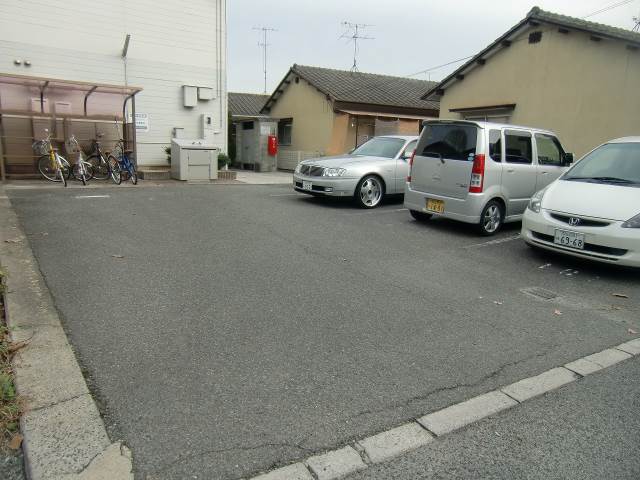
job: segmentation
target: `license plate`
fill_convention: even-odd
[[[302,184],[303,191],[304,190],[312,191],[312,182],[307,181],[303,181]]]
[[[581,233],[562,230],[556,229],[554,237],[554,243],[560,245],[567,247],[578,249],[584,249],[584,240],[585,236]]]
[[[445,202],[441,200],[431,199],[427,199],[426,202],[426,210],[430,212],[437,213],[441,214],[444,213],[444,208]]]

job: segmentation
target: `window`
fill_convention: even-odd
[[[421,156],[438,157],[456,160],[473,161],[475,154],[477,139],[477,127],[472,125],[442,124],[428,124],[425,128],[427,133],[423,132],[418,150]]]
[[[352,153],[353,155],[364,156],[373,156],[378,157],[393,158],[397,155],[404,144],[404,140],[399,138],[387,137],[374,137],[355,149]]]
[[[549,135],[537,134],[535,136],[536,140],[538,164],[543,165],[550,165],[561,166],[562,164],[563,152],[557,139]]]
[[[417,140],[412,140],[414,141],[409,142],[405,148],[404,153],[405,156],[411,155],[413,153],[417,146]]]
[[[278,141],[280,145],[291,145],[292,139],[292,127],[293,119],[289,118],[287,119],[283,119],[279,120],[278,125]]]
[[[502,150],[501,130],[490,130],[489,135],[489,154],[491,159],[497,162],[502,162]]]
[[[531,134],[527,132],[505,131],[506,163],[532,164],[532,141]]]
[[[640,144],[631,142],[627,143],[610,143],[599,147],[590,153],[581,160],[561,178],[566,180],[607,183],[640,187]]]
[[[253,130],[254,128],[254,122],[252,121],[244,121],[246,122],[242,122],[242,129],[245,130]]]

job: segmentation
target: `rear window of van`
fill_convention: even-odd
[[[478,127],[471,125],[443,124],[427,124],[423,130],[417,150],[421,156],[442,158],[465,161],[473,161],[476,152],[477,136]]]

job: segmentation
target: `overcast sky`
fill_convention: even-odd
[[[475,54],[520,21],[535,4],[552,12],[581,17],[622,1],[608,0],[439,0],[270,0],[228,0],[228,91],[261,93],[264,89],[262,50],[257,44],[262,39],[253,27],[268,26],[278,30],[269,34],[268,65],[268,90],[270,94],[293,63],[349,70],[353,61],[353,46],[344,39],[338,39],[344,31],[341,21],[371,24],[363,33],[376,39],[361,42],[358,63],[359,71],[404,76],[464,57]],[[634,0],[629,3],[591,17],[588,20],[630,29],[634,26],[632,18],[640,15],[640,0]],[[439,80],[459,64],[430,72],[431,80]],[[428,73],[414,78],[429,79]]]

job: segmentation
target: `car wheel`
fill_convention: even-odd
[[[483,209],[478,227],[479,231],[482,235],[489,236],[498,232],[502,226],[504,218],[504,210],[502,204],[495,200],[491,200]]]
[[[414,210],[410,210],[410,213],[413,218],[417,221],[427,221],[431,219],[432,218],[432,214],[427,213]]]
[[[384,195],[384,185],[380,177],[373,175],[368,175],[361,179],[356,188],[355,193],[355,199],[359,206],[363,208],[376,208],[381,202]]]

